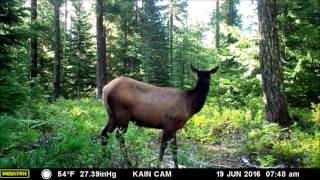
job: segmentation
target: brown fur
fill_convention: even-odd
[[[142,82],[125,77],[120,77],[113,80],[103,88],[103,100],[107,111],[109,115],[109,119],[108,123],[101,133],[101,137],[107,137],[107,133],[111,132],[117,127],[122,128],[124,134],[126,131],[130,120],[141,126],[160,129],[163,129],[160,154],[158,159],[162,160],[163,154],[169,140],[173,138],[173,158],[175,163],[175,167],[177,167],[177,160],[176,156],[177,152],[176,141],[176,131],[182,128],[190,117],[199,111],[202,107],[209,89],[210,81],[210,75],[216,72],[218,68],[217,67],[210,71],[200,71],[192,67],[192,69],[198,76],[197,86],[193,90],[185,91],[172,88],[162,87],[158,87]],[[118,133],[118,137],[123,147],[124,147],[124,140],[121,133]],[[102,140],[104,146],[106,143],[106,139]]]

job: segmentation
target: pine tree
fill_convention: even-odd
[[[320,4],[318,0],[307,0],[303,1],[295,0],[284,0],[280,1],[277,1],[277,14],[278,12],[277,23],[279,32],[280,56],[281,58],[285,76],[284,78],[286,95],[289,104],[296,107],[301,106],[301,107],[310,106],[311,103],[320,103],[320,83],[318,83],[320,80],[319,70],[320,64],[320,45],[319,41],[320,37],[320,17],[319,19],[320,11]]]
[[[216,3],[215,8],[211,16],[211,19],[209,24],[211,25],[212,29],[214,29],[215,38],[214,42],[216,49],[223,48],[237,41],[237,39],[233,37],[233,35],[231,31],[232,27],[241,27],[241,18],[236,7],[239,3],[239,0],[216,0]]]
[[[106,8],[106,19],[107,25],[111,25],[111,27],[107,28],[106,37],[109,43],[107,45],[108,69],[107,73],[110,80],[121,75],[127,76],[139,80],[143,80],[141,72],[142,68],[142,62],[144,60],[141,54],[142,44],[142,25],[141,21],[142,9],[138,4],[138,0],[130,1],[132,0],[125,0],[117,1],[111,1],[107,3]]]
[[[160,12],[160,7],[156,6],[157,1],[143,1],[143,14],[141,18],[142,24],[141,26],[142,30],[142,40],[143,46],[141,54],[142,54],[144,60],[143,65],[143,70],[145,73],[145,80],[153,84],[164,86],[169,86],[168,61],[168,43],[167,36],[164,24]]]
[[[38,44],[37,33],[36,31],[30,41],[31,56],[31,60],[30,77],[31,78],[37,77],[38,71]],[[34,30],[37,23],[37,0],[31,0],[31,23],[32,27],[30,27]]]
[[[19,27],[23,22],[22,19],[26,15],[23,9],[23,3],[18,0],[5,0],[0,2],[0,112],[7,112],[12,113],[23,104],[26,100],[27,93],[26,84],[26,80],[27,76],[23,76],[26,74],[20,74],[16,66],[17,64],[21,65],[22,56],[17,55],[18,48],[24,49],[22,47],[23,42],[27,42],[26,35]],[[20,68],[23,66],[19,66]]]
[[[177,69],[178,60],[175,58],[176,42],[175,42],[178,37],[176,37],[182,34],[179,30],[178,24],[180,26],[184,26],[186,25],[187,11],[186,9],[188,5],[186,0],[184,1],[170,0],[166,6],[165,5],[166,10],[164,14],[164,16],[167,22],[168,26],[169,50],[168,62],[170,79],[172,85],[175,84],[174,79],[174,73]]]
[[[65,64],[67,68],[65,73],[66,82],[65,86],[66,95],[69,97],[75,97],[80,98],[87,95],[93,90],[95,83],[95,79],[94,72],[95,74],[94,55],[92,49],[93,45],[92,40],[93,36],[90,34],[91,26],[89,19],[89,14],[85,11],[81,0],[73,0],[72,5],[74,10],[74,14],[71,18],[71,28],[69,33],[67,37],[68,44],[66,45],[68,49],[68,54],[66,57]]]
[[[241,25],[241,18],[239,14],[238,15],[238,11],[236,8],[237,4],[238,6],[240,2],[239,0],[223,0],[220,6],[220,16],[221,22],[223,22],[227,24],[229,26],[236,26],[240,27]]]
[[[118,57],[123,63],[122,72],[121,74],[131,77],[135,78],[139,72],[139,68],[138,67],[139,61],[137,56],[138,52],[137,50],[138,48],[137,46],[139,41],[139,37],[137,37],[137,26],[137,17],[135,17],[137,9],[135,9],[135,2],[130,0],[126,0],[121,2],[120,4],[119,19],[119,23],[118,21],[120,32],[119,30],[120,37],[117,41],[119,45],[119,52]]]
[[[42,0],[38,2],[37,7],[38,13],[37,20],[38,48],[37,46],[38,52],[38,69],[37,67],[38,75],[37,80],[37,85],[42,88],[45,95],[48,96],[48,95],[52,96],[51,92],[53,87],[52,79],[53,75],[52,67],[53,51],[53,34],[52,27],[54,23],[54,8],[50,2],[51,1],[46,1]]]

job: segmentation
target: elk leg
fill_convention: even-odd
[[[101,145],[103,146],[107,145],[108,135],[108,133],[112,133],[116,127],[116,126],[113,120],[111,119],[110,118],[107,124],[103,129],[100,134],[101,140]]]
[[[163,159],[164,152],[167,146],[168,141],[172,138],[172,137],[171,133],[168,132],[163,130],[162,133],[161,143],[159,156],[159,160],[162,161]]]
[[[172,147],[172,156],[173,154],[172,158],[173,156],[174,166],[176,168],[178,168],[177,155],[177,144],[176,137],[176,133],[174,133],[173,138],[172,145],[171,149]]]
[[[116,133],[116,137],[118,140],[120,144],[120,147],[124,156],[125,166],[129,167],[133,166],[132,165],[128,157],[127,151],[125,145],[125,140],[123,136],[125,132],[126,134],[127,128],[126,126],[125,128],[123,128],[117,129]]]

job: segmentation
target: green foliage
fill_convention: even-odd
[[[156,151],[158,151],[158,145],[155,143],[158,143],[160,133],[157,133],[157,130],[153,129],[149,129],[143,128],[137,126],[132,123],[130,123],[128,132],[124,136],[126,140],[126,150],[128,151],[128,155],[130,160],[134,167],[147,167],[151,166],[156,167],[159,163],[157,160],[158,156],[155,156]]]
[[[68,98],[76,98],[86,97],[94,94],[95,82],[95,58],[93,50],[93,36],[90,32],[92,27],[89,21],[89,12],[86,11],[81,0],[72,1],[72,6],[74,9],[75,15],[71,16],[71,25],[70,29],[67,34],[65,34],[66,38],[65,45],[65,55],[64,72],[65,74],[63,83],[64,85],[64,96]]]
[[[114,1],[107,3],[106,12],[106,18],[109,24],[109,28],[107,30],[107,39],[109,40],[107,44],[107,49],[109,61],[109,67],[107,67],[107,73],[110,80],[121,75],[124,75],[138,80],[142,80],[144,75],[140,71],[142,68],[141,64],[143,60],[142,54],[142,40],[141,29],[142,23],[140,19],[141,7],[138,7],[136,1],[131,1],[127,0],[125,1]]]
[[[109,3],[107,6],[106,15],[109,25],[107,32],[107,38],[109,41],[107,44],[107,56],[109,59],[108,75],[111,79],[123,75],[154,84],[162,86],[169,86],[168,55],[168,47],[167,36],[163,18],[160,12],[161,8],[157,5],[157,1],[147,1],[138,6],[137,1],[115,1]]]
[[[281,57],[284,61],[285,85],[286,86],[285,91],[291,106],[302,107],[310,106],[311,103],[319,103],[320,101],[319,93],[320,86],[318,82],[320,81],[319,65],[320,54],[318,50],[320,48],[319,43],[320,35],[319,18],[319,8],[314,8],[319,6],[319,1],[315,0],[308,0],[304,1],[294,0],[292,1],[278,1],[278,26],[280,37],[281,53]]]
[[[145,79],[147,82],[161,86],[169,86],[168,59],[168,41],[166,41],[167,37],[164,24],[162,17],[160,13],[160,7],[156,5],[157,1],[145,1],[143,4],[143,9],[144,13],[141,17],[141,30],[142,42],[143,42],[141,50],[142,58],[144,60],[142,64],[143,70],[144,75],[145,73]]]
[[[213,77],[213,81],[211,85],[211,89],[214,89],[210,95],[215,97],[213,103],[220,107],[231,107],[240,108],[247,105],[255,111],[260,108],[262,108],[262,98],[261,77],[259,73],[259,64],[257,52],[257,46],[256,39],[251,39],[247,37],[241,32],[239,28],[222,25],[221,29],[221,33],[224,34],[228,32],[229,36],[234,38],[235,42],[228,45],[228,47],[220,49],[216,56],[219,61],[220,67],[218,73]]]
[[[234,26],[239,26],[240,28],[242,21],[241,23],[241,18],[236,7],[241,2],[238,0],[223,0],[221,4],[220,5],[220,20],[226,23],[230,23]]]
[[[294,120],[294,124],[287,128],[281,128],[277,124],[264,122],[263,108],[257,37],[247,37],[243,29],[238,28],[241,24],[236,8],[231,17],[228,13],[230,2],[236,5],[241,1],[221,1],[220,38],[221,46],[219,50],[205,46],[203,40],[209,29],[213,29],[216,22],[215,17],[209,26],[202,24],[192,25],[188,24],[187,1],[174,1],[166,2],[151,1],[109,0],[106,4],[105,18],[107,42],[107,80],[123,75],[161,86],[170,86],[185,89],[192,88],[195,78],[190,70],[190,63],[201,69],[209,69],[219,63],[219,71],[212,77],[210,91],[204,107],[201,112],[190,119],[184,128],[178,131],[179,163],[188,167],[213,167],[217,163],[230,157],[248,156],[253,163],[263,167],[272,167],[279,164],[297,167],[320,167],[319,141],[320,137],[319,70],[319,8],[318,0],[297,1],[277,1],[279,38],[280,44],[281,60],[284,70],[284,90],[288,99],[290,113]],[[106,122],[104,109],[101,102],[82,98],[92,96],[95,83],[94,37],[91,32],[92,9],[86,12],[81,0],[67,1],[72,3],[70,30],[64,29],[62,45],[64,52],[62,63],[62,86],[64,98],[52,104],[48,104],[46,100],[52,92],[52,64],[53,54],[52,41],[53,7],[49,1],[38,1],[38,13],[37,22],[30,24],[30,18],[24,12],[25,3],[15,0],[0,1],[0,13],[7,12],[4,16],[0,14],[0,60],[0,167],[113,167],[123,167],[124,155],[114,133],[110,134],[109,145],[101,148],[97,135]],[[159,136],[158,130],[141,128],[131,123],[125,136],[128,155],[134,167],[156,167],[161,164],[157,159]],[[29,65],[29,42],[27,38],[36,35],[38,38],[38,78],[28,79]],[[166,163],[171,152],[169,147],[164,158]],[[175,23],[170,24],[171,12]],[[230,16],[234,22],[230,27]]]
[[[175,36],[175,41],[174,45],[175,47],[173,53],[173,59],[171,63],[172,66],[171,69],[172,76],[170,77],[172,86],[177,87],[184,89],[190,89],[193,87],[195,79],[195,75],[191,72],[190,68],[192,64],[200,69],[207,70],[214,67],[214,65],[218,63],[218,56],[217,52],[207,48],[203,46],[202,40],[204,36],[205,28],[198,26],[192,26],[188,28],[181,28],[181,32]]]
[[[222,141],[222,137],[240,133],[241,132],[245,132],[248,128],[257,127],[260,123],[260,116],[253,117],[253,114],[261,114],[262,112],[253,112],[247,109],[241,110],[234,109],[230,108],[226,108],[220,109],[214,105],[210,105],[204,107],[204,108],[199,115],[195,115],[187,124],[186,128],[182,129],[181,132],[184,136],[189,137],[198,141],[203,142],[209,143],[220,142]],[[201,131],[198,130],[201,129]]]
[[[1,117],[0,124],[0,141],[0,154],[3,154],[4,151],[8,150],[12,147],[15,146],[12,142],[17,139],[17,131],[18,127],[17,126],[19,122],[18,120],[11,116],[6,115],[2,115]]]
[[[52,69],[53,63],[52,65],[53,53],[53,43],[52,39],[53,35],[53,20],[54,18],[53,7],[50,1],[38,1],[37,9],[38,13],[37,20],[37,26],[35,30],[38,34],[38,77],[34,80],[36,85],[41,86],[42,91],[38,92],[48,97],[52,94],[51,92],[52,84],[51,80],[52,76]]]
[[[1,116],[1,130],[4,131],[1,137],[1,153],[5,160],[1,164],[2,166],[17,167],[41,167],[45,166],[54,167],[91,167],[99,161],[98,156],[92,157],[93,154],[100,156],[102,151],[96,138],[98,133],[98,129],[104,124],[105,117],[102,106],[100,110],[96,106],[101,106],[101,103],[93,100],[84,99],[76,102],[60,100],[54,105],[50,105],[45,103],[39,104],[37,108],[29,113],[15,117],[9,116]],[[13,141],[17,143],[12,144]]]
[[[309,139],[310,140],[305,143],[308,143],[306,148],[308,148],[307,151],[308,155],[303,161],[303,162],[306,166],[307,167],[319,168],[320,166],[320,155],[319,150],[320,144],[319,140],[320,136],[319,130],[315,135],[315,138]]]
[[[39,103],[28,112],[24,109],[15,115],[0,115],[0,167],[73,167],[124,167],[124,152],[116,138],[115,133],[111,134],[106,148],[101,146],[97,135],[102,127],[106,124],[105,117],[105,111],[100,101],[90,99],[70,100],[59,99],[55,104]],[[315,126],[310,127],[312,131],[303,131],[298,123],[288,128],[281,128],[277,124],[264,122],[261,109],[254,113],[251,109],[220,108],[212,104],[208,103],[201,112],[188,121],[187,125],[177,133],[179,151],[178,155],[179,163],[188,167],[213,167],[217,158],[225,158],[226,154],[231,153],[226,150],[213,151],[210,147],[215,148],[227,147],[236,149],[231,156],[248,155],[253,162],[258,164],[262,167],[268,167],[283,163],[288,166],[309,167],[319,167],[320,156],[318,151],[320,134],[319,127]],[[128,130],[124,137],[126,141],[126,150],[133,167],[156,167],[160,164],[156,155],[159,149],[160,132],[154,129],[142,128],[130,123]],[[312,118],[311,122],[317,119],[318,110],[297,110],[293,112]],[[171,151],[169,147],[166,152],[165,159],[171,156]]]
[[[224,0],[219,2],[219,10],[218,15],[219,13],[219,19],[217,19],[217,8],[216,6],[211,14],[209,25],[211,29],[215,29],[214,34],[216,34],[215,30],[216,24],[219,23],[220,29],[219,38],[220,46],[224,48],[231,44],[235,43],[237,41],[237,37],[234,37],[233,28],[236,27],[240,28],[241,26],[241,18],[236,7],[240,2],[238,1],[240,0]],[[223,27],[222,29],[220,28]]]
[[[0,84],[1,82],[0,89],[0,112],[7,112],[12,113],[17,109],[21,108],[24,104],[27,97],[26,97],[28,93],[29,89],[20,84],[17,79],[13,77],[9,77],[8,75],[12,74],[7,72],[9,71],[1,71],[0,76]]]
[[[319,143],[319,128],[307,127],[302,127],[306,130],[302,131],[297,121],[297,123],[288,128],[282,128],[278,125],[274,123],[269,124],[263,123],[261,128],[252,129],[248,134],[248,140],[244,150],[250,157],[262,167],[271,167],[280,164],[285,164],[286,166],[301,167],[319,167],[320,160],[318,151]],[[309,112],[309,118],[310,116],[310,110]]]
[[[312,109],[313,107],[312,114],[312,120],[319,129],[320,127],[320,104],[312,104]]]
[[[185,128],[181,130],[181,134],[186,137],[196,140],[200,142],[212,142],[215,140],[211,133],[212,129],[212,125],[214,122],[214,118],[210,118],[210,119],[207,117],[217,117],[214,115],[218,112],[214,111],[212,112],[210,111],[205,114],[198,115],[192,118],[192,120],[190,120]],[[202,129],[200,132],[199,129]]]
[[[0,1],[0,15],[1,13],[0,22],[0,65],[0,112],[6,112],[13,113],[13,111],[22,106],[27,97],[28,91],[29,89],[25,87],[26,85],[26,74],[23,70],[28,66],[23,62],[25,61],[24,50],[22,43],[26,38],[26,32],[23,28],[23,23],[22,18],[26,15],[23,7],[23,3],[16,0],[11,1]],[[14,75],[19,74],[19,77]]]

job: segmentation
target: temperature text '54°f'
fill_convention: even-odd
[[[58,175],[56,176],[61,177],[73,177],[75,175],[75,171],[58,171]]]

